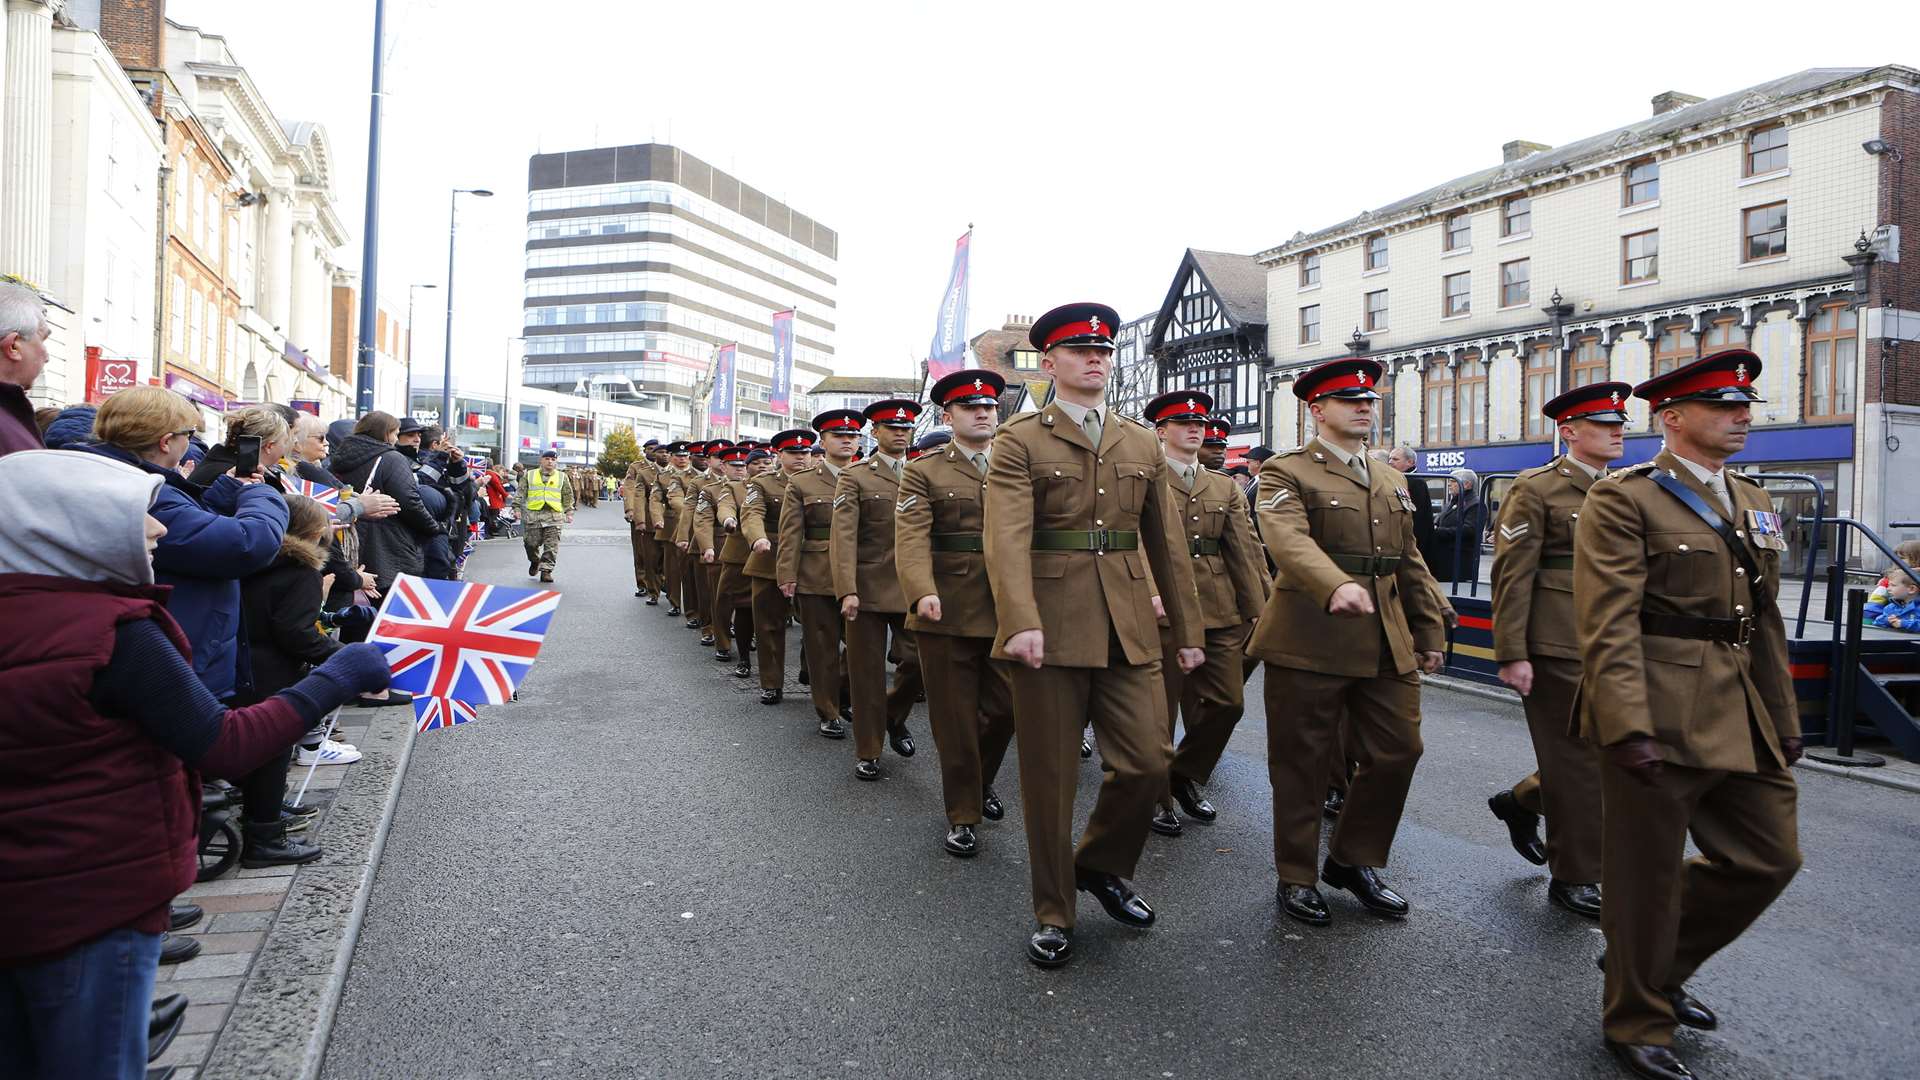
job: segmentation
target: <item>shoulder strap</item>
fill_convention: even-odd
[[[1656,469],[1648,474],[1653,481],[1688,508],[1714,531],[1728,546],[1741,566],[1745,569],[1751,582],[1757,585],[1760,581],[1759,572],[1745,543],[1735,534],[1734,527],[1695,493],[1670,474]]]

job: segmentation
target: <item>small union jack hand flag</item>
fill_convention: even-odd
[[[308,480],[294,480],[294,492],[315,500],[331,512],[338,511],[341,497],[339,489]]]
[[[392,685],[417,697],[449,698],[472,705],[507,703],[538,654],[561,596],[558,592],[399,576],[388,592],[368,639],[384,650],[392,673]]]
[[[477,720],[477,709],[469,703],[448,698],[423,696],[414,698],[413,704],[416,715],[417,730],[422,733],[433,730],[447,728]]]

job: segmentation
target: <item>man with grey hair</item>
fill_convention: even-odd
[[[26,393],[47,364],[48,354],[45,342],[50,335],[43,302],[34,290],[21,283],[0,283],[0,455],[22,450],[44,448],[35,419],[34,408]]]

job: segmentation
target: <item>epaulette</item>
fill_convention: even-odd
[[[1556,472],[1557,457],[1555,460],[1539,466],[1519,472],[1516,479],[1550,474]]]
[[[1043,413],[1042,409],[1036,411],[1018,414],[1005,421],[999,426],[1002,430],[1037,420]]]
[[[1303,446],[1286,449],[1278,451],[1273,455],[1276,458],[1283,458],[1300,455],[1305,453],[1305,447]]]
[[[1632,475],[1644,474],[1654,471],[1657,467],[1654,461],[1650,460],[1638,464],[1614,470],[1606,475],[1616,478]]]
[[[1764,484],[1760,481],[1751,477],[1744,473],[1730,469],[1726,470],[1728,475],[1748,483],[1756,487],[1764,488]]]
[[[1120,419],[1143,429],[1147,427],[1144,422],[1128,415],[1116,413],[1112,415],[1118,415]]]

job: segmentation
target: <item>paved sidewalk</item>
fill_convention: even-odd
[[[233,870],[218,880],[193,885],[181,898],[207,910],[201,922],[182,933],[202,942],[201,954],[182,964],[161,966],[154,996],[185,992],[190,1004],[182,1031],[155,1066],[179,1066],[175,1080],[232,1077],[298,1076],[307,1069],[306,1052],[330,1021],[335,991],[328,987],[337,953],[343,976],[350,919],[365,885],[354,886],[370,865],[413,733],[411,708],[345,709],[339,715],[337,737],[360,748],[364,758],[353,765],[315,768],[303,802],[323,811],[299,838],[321,844],[326,854],[307,866]],[[289,777],[289,801],[308,771],[295,766]]]

